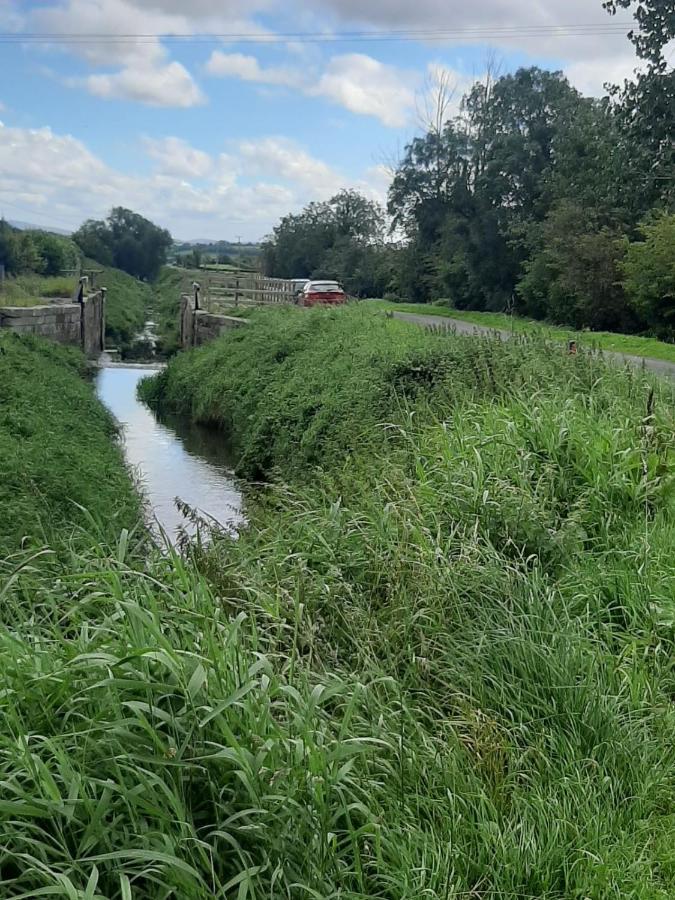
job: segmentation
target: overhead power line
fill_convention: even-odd
[[[435,28],[417,29],[396,29],[326,32],[302,32],[264,33],[256,32],[170,33],[122,33],[32,32],[18,33],[0,32],[0,43],[48,44],[52,43],[65,44],[95,43],[112,44],[140,43],[157,41],[199,44],[227,42],[255,44],[268,44],[292,42],[307,43],[344,43],[432,41],[446,42],[522,38],[623,36],[630,30],[634,23],[614,21],[603,23],[575,23],[556,25],[538,25],[475,27],[456,29]]]

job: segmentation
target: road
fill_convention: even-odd
[[[429,315],[395,312],[393,314],[395,318],[425,327],[432,326],[454,331],[460,334],[495,334],[504,340],[512,338],[512,332],[477,325],[460,320],[444,317]],[[659,375],[675,380],[675,363],[651,358],[634,356],[608,351],[603,351],[604,357],[620,364],[630,364],[639,368],[644,367]]]

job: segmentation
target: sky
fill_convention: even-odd
[[[392,172],[408,141],[423,129],[424,113],[441,72],[452,86],[454,107],[491,61],[504,74],[526,64],[563,70],[574,86],[587,95],[602,96],[605,82],[622,82],[638,65],[628,37],[630,15],[611,18],[597,0],[246,0],[0,0],[0,217],[73,230],[86,218],[103,218],[113,205],[130,207],[170,230],[177,239],[259,240],[286,214],[349,187],[383,202]]]

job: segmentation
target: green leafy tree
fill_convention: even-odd
[[[114,254],[112,236],[106,221],[90,220],[85,221],[72,237],[85,257],[95,260],[104,266],[114,266]]]
[[[636,312],[660,335],[672,340],[675,336],[675,215],[663,215],[655,220],[644,224],[641,229],[643,240],[630,243],[626,242],[626,255],[622,265],[626,295]]]
[[[485,162],[482,172],[477,173],[477,191],[510,216],[543,218],[547,210],[545,199],[545,185],[553,160],[554,142],[562,125],[575,110],[581,101],[581,97],[560,72],[549,72],[536,67],[531,67],[503,77],[496,82],[490,98],[483,111],[484,123],[480,123],[485,145],[483,151]]]
[[[612,92],[626,132],[637,143],[648,149],[651,161],[648,183],[655,194],[660,194],[669,206],[675,206],[675,146],[673,139],[675,116],[675,72],[665,51],[675,36],[675,6],[671,0],[607,0],[603,6],[613,15],[621,8],[633,11],[637,27],[628,34],[640,57],[648,62],[646,71],[637,72],[633,80],[626,81],[622,88],[616,86]]]
[[[429,244],[437,240],[454,195],[468,189],[469,171],[467,136],[452,123],[446,123],[442,130],[432,129],[425,136],[414,138],[406,148],[403,158],[396,171],[389,191],[388,202],[388,212],[392,219],[392,228],[402,230],[410,238],[416,237]]]
[[[79,261],[79,254],[77,245],[68,238],[47,232],[37,231],[31,231],[30,234],[39,257],[38,270],[41,274],[53,276],[59,275],[62,271],[76,268]]]
[[[630,32],[629,36],[635,46],[640,57],[649,61],[654,66],[663,70],[667,64],[664,54],[664,49],[675,36],[675,7],[670,0],[605,0],[604,7],[614,16],[620,8],[632,10],[637,24],[637,29]]]
[[[0,263],[4,265],[6,274],[15,275],[40,272],[42,261],[33,233],[16,229],[3,220],[0,220]]]
[[[113,209],[105,221],[87,220],[73,236],[73,240],[78,244],[84,254],[104,265],[112,265],[140,279],[152,280],[156,278],[166,259],[167,252],[172,245],[172,238],[168,231],[157,226],[137,213],[121,207]]]
[[[426,297],[449,296],[459,306],[499,310],[509,303],[528,249],[520,243],[524,222],[543,219],[550,204],[546,186],[554,159],[554,142],[562,125],[582,99],[560,73],[549,73],[535,67],[495,80],[489,78],[474,86],[462,103],[462,115],[452,122],[434,123],[426,135],[414,139],[407,147],[390,188],[388,209],[395,227],[402,229],[423,259],[428,253],[437,260],[435,266],[425,266]]]
[[[559,124],[552,146],[554,163],[547,174],[545,190],[546,203],[549,209],[569,198],[580,206],[591,209],[602,224],[630,227],[639,221],[658,200],[650,176],[653,160],[644,144],[634,140],[626,133],[616,107],[606,98],[602,100],[582,98]]]
[[[284,217],[271,235],[263,244],[261,254],[261,267],[265,274],[285,278],[312,277],[336,278],[343,282],[349,292],[362,296],[381,293],[382,286],[391,280],[391,270],[381,264],[380,257],[383,253],[384,212],[378,204],[352,190],[340,192],[326,202],[311,203],[299,213]]]
[[[537,247],[525,266],[525,273],[518,286],[521,311],[531,316],[577,327],[616,330],[633,330],[637,324],[626,301],[621,284],[620,260],[624,252],[620,231],[599,224],[592,211],[570,201],[565,201],[555,208],[537,228]]]

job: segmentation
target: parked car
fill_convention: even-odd
[[[302,306],[310,307],[321,304],[336,305],[340,305],[347,302],[347,297],[341,285],[335,281],[310,281],[305,284],[300,302]]]

